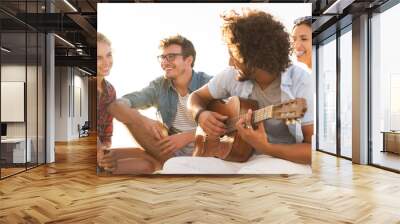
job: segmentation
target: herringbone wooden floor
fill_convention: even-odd
[[[348,161],[317,152],[313,153],[313,174],[308,176],[151,176],[131,177],[127,176],[111,177],[97,177],[95,171],[95,138],[85,138],[79,141],[57,146],[56,163],[40,167],[7,179],[0,181],[0,223],[374,223],[400,223],[400,175],[372,167],[355,165]]]

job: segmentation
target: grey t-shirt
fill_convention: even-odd
[[[281,81],[281,77],[279,76],[267,87],[263,90],[258,84],[254,82],[252,91],[249,98],[258,102],[259,109],[261,108],[281,103],[281,87],[280,89]],[[296,143],[296,139],[294,137],[290,132],[287,126],[284,121],[275,119],[269,119],[264,121],[264,125],[268,138],[269,142],[276,144],[280,143],[281,144],[291,144]]]

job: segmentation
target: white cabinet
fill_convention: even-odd
[[[32,162],[31,156],[32,157],[31,149],[32,147],[32,142],[30,138],[27,138],[27,140],[25,143],[25,138],[8,138],[6,139],[2,139],[1,142],[2,152],[10,152],[6,154],[8,158],[4,158],[7,162],[18,163]],[[27,141],[27,147],[25,152],[25,145]],[[12,156],[12,161],[11,159]]]

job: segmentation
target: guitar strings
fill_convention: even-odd
[[[272,113],[272,109],[271,111],[270,107],[279,107],[279,105],[272,106],[272,105],[253,111],[254,115],[252,121],[252,123],[255,123],[259,121],[264,120],[268,117],[268,113]],[[227,132],[230,132],[236,130],[236,128],[235,126],[238,120],[246,117],[246,114],[241,114],[238,116],[234,117],[230,119],[226,122],[227,130],[228,128]],[[294,100],[291,100],[285,103],[280,104],[283,105],[289,105],[289,106],[295,102],[296,101],[297,103],[298,99]],[[280,113],[284,112],[284,110],[282,107]]]
[[[237,121],[241,119],[246,117],[246,114],[239,114],[241,115],[232,118],[228,120],[226,125],[228,130],[228,132],[230,132],[236,129],[235,124],[236,126]],[[254,112],[253,120],[252,122],[256,121],[263,120],[267,117],[265,111],[268,109],[266,108],[262,108],[255,111]]]

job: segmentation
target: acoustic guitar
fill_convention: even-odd
[[[253,127],[258,123],[267,119],[275,119],[286,120],[286,124],[294,123],[299,118],[303,117],[307,109],[306,102],[304,98],[298,98],[275,105],[273,105],[258,109],[258,105],[256,101],[252,100],[244,99],[235,96],[230,98],[226,101],[220,100],[214,100],[208,105],[207,110],[213,111],[228,117],[225,123],[227,131],[223,136],[209,136],[198,126],[196,130],[195,148],[193,152],[193,156],[212,157],[216,157],[227,161],[240,162],[244,162],[248,160],[252,154],[253,148],[246,142],[242,140],[236,129],[235,125],[240,118],[245,117],[248,110],[252,108],[253,112],[252,123]]]

